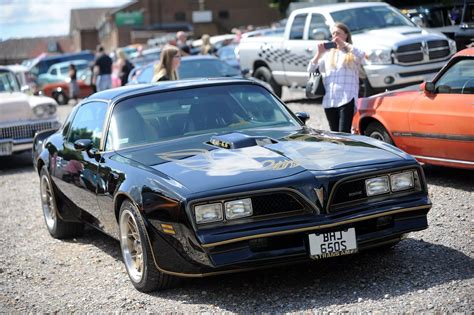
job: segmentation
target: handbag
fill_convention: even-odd
[[[308,80],[306,84],[306,97],[309,98],[318,98],[324,96],[325,92],[325,89],[322,76],[318,68],[317,68],[315,72],[310,73],[309,79]]]

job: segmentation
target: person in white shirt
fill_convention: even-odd
[[[336,131],[349,133],[351,128],[352,119],[354,114],[354,110],[358,95],[359,87],[359,68],[365,57],[365,53],[361,50],[353,46],[350,31],[346,25],[342,23],[336,23],[331,27],[332,41],[336,44],[336,48],[326,50],[323,43],[319,43],[317,47],[317,52],[311,60],[308,66],[308,72],[313,73],[318,67],[323,76],[324,86],[326,91],[322,103],[331,131]]]

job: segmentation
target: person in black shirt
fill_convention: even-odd
[[[95,83],[97,91],[101,91],[112,88],[112,80],[111,76],[112,70],[112,59],[104,52],[104,48],[102,46],[98,46],[98,54],[94,64],[94,74],[96,78]]]
[[[69,80],[69,85],[70,99],[76,100],[77,101],[79,94],[79,88],[77,80],[77,70],[75,65],[74,64],[70,64],[69,66],[69,70],[68,74],[70,81]]]
[[[118,59],[117,60],[117,66],[119,70],[119,77],[121,81],[122,86],[126,85],[128,81],[128,77],[134,66],[127,58],[125,53],[122,49],[118,49],[117,52]]]
[[[187,38],[186,33],[182,31],[178,31],[176,35],[176,46],[180,49],[182,54],[186,56],[191,54],[191,49],[189,45],[187,43]]]

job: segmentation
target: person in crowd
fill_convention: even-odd
[[[158,64],[154,68],[154,73],[153,77],[152,82],[166,81],[171,80],[178,80],[177,70],[180,64],[181,54],[180,50],[177,46],[167,45],[162,49],[160,56],[160,60]]]
[[[185,55],[190,55],[191,53],[191,49],[189,45],[187,43],[187,34],[183,31],[178,31],[176,34],[176,46],[180,49],[182,54]]]
[[[71,63],[69,66],[68,77],[69,75],[69,89],[70,99],[77,101],[79,94],[79,86],[77,80],[77,70],[75,65]]]
[[[130,73],[134,67],[134,65],[128,60],[124,50],[118,48],[117,53],[117,65],[119,73],[119,78],[121,82],[121,86],[122,86],[126,85],[128,81],[128,77]]]
[[[215,54],[216,50],[215,49],[210,42],[210,36],[207,34],[203,34],[201,38],[202,42],[201,48],[200,50],[200,54],[205,55],[211,54]]]
[[[324,47],[324,43],[319,43],[317,47],[317,52],[311,60],[308,66],[308,72],[313,73],[318,67],[323,76],[324,87],[326,91],[322,103],[329,125],[331,131],[336,131],[349,133],[359,90],[359,69],[365,57],[365,53],[361,50],[353,46],[350,30],[344,23],[336,23],[331,27],[332,41],[337,47],[327,50]]]
[[[105,52],[103,47],[99,45],[97,49],[98,53],[94,65],[94,71],[96,90],[99,92],[108,89],[112,88],[112,76],[111,78],[112,70],[112,64],[113,64],[112,60]]]

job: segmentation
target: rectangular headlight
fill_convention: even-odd
[[[390,190],[389,184],[389,180],[388,176],[383,176],[381,177],[377,177],[368,179],[365,181],[367,196],[371,196],[388,193]]]
[[[250,198],[245,198],[247,199],[232,200],[234,201],[225,202],[225,211],[226,219],[230,220],[245,217],[251,216],[253,213],[252,203]]]
[[[414,187],[414,182],[413,171],[408,171],[410,172],[406,172],[395,174],[390,175],[390,179],[391,183],[392,191],[398,191],[410,189]]]
[[[221,203],[212,203],[214,204],[209,204],[199,205],[194,207],[196,223],[198,224],[214,222],[221,221],[223,220],[223,216],[222,207]]]

